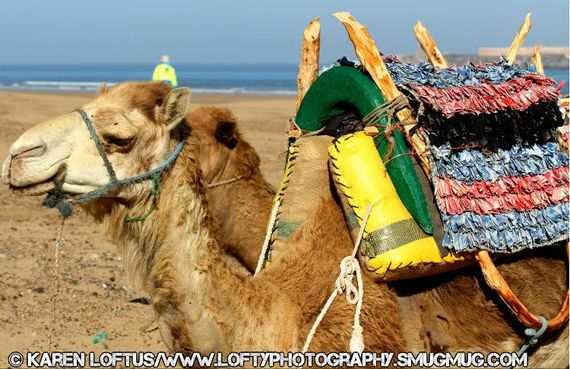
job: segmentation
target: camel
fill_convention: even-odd
[[[448,275],[429,281],[424,280],[392,283],[390,284],[397,293],[400,306],[408,326],[405,330],[408,342],[414,342],[413,347],[417,350],[446,350],[463,346],[476,347],[471,341],[461,339],[468,338],[457,334],[451,336],[447,332],[451,325],[445,322],[455,320],[455,326],[463,325],[456,316],[470,317],[461,311],[467,305],[467,312],[472,310],[473,301],[484,303],[487,298],[492,298],[497,304],[498,310],[503,310],[500,302],[486,288],[483,295],[479,290],[480,286],[485,288],[483,280],[472,277],[480,273],[469,270],[469,276],[461,276],[465,271]],[[198,134],[201,147],[200,165],[209,183],[213,179],[206,174],[210,166],[221,168],[217,171],[226,174],[216,180],[229,180],[243,173],[258,172],[258,158],[253,149],[241,137],[234,122],[222,130],[232,132],[225,135],[214,134],[225,121],[236,122],[229,111],[207,108],[200,108],[189,114],[187,118]],[[233,191],[232,186],[240,185],[240,189],[247,188],[245,192],[240,193],[240,209],[258,210],[255,215],[247,212],[238,217],[226,216],[222,210],[217,213],[213,212],[214,217],[223,227],[217,234],[225,240],[232,240],[232,233],[224,234],[224,229],[241,231],[244,223],[252,231],[248,233],[250,242],[234,249],[237,256],[250,253],[258,257],[264,236],[265,229],[260,227],[254,230],[256,220],[269,218],[271,200],[264,189],[269,186],[260,175],[256,185],[242,182],[230,183],[224,191],[207,192],[208,204],[215,203],[218,209],[226,209],[234,199],[234,195],[226,196],[227,191]],[[524,278],[536,279],[533,272],[526,276],[518,270],[522,267],[532,269],[534,263],[529,259],[499,266],[500,270],[508,275],[510,280],[520,280],[517,284],[524,285]],[[559,278],[564,275],[560,268],[565,266],[559,261],[563,256],[551,251],[543,252],[541,269],[545,271],[550,260],[557,263],[557,282],[548,292],[549,298],[556,297],[559,289],[563,288],[565,281]],[[548,312],[553,314],[560,301],[553,299],[550,303]],[[532,298],[532,291],[521,290],[525,302]],[[500,319],[510,319],[511,326],[518,327],[508,316],[496,311]],[[462,297],[454,292],[467,290],[476,292]],[[559,353],[563,363],[566,350],[562,349]],[[557,357],[548,351],[544,350],[550,358]],[[422,327],[419,334],[412,326]],[[234,137],[237,142],[223,137]],[[510,330],[505,336],[515,335]],[[246,265],[250,271],[254,264]],[[215,164],[205,165],[205,160]],[[498,320],[494,319],[490,324],[496,324]],[[561,335],[567,338],[567,332]],[[482,342],[487,338],[481,337]],[[458,309],[451,309],[455,305]],[[526,258],[530,255],[521,255]],[[234,161],[227,160],[231,157]]]
[[[251,145],[241,137],[235,116],[227,109],[215,107],[202,107],[188,113],[186,120],[196,134],[200,145],[199,166],[208,185],[206,196],[209,210],[218,227],[216,238],[250,273],[254,272],[259,256],[267,223],[276,191],[265,179],[260,170],[260,158]]]
[[[92,119],[118,178],[130,177],[163,163],[180,138],[186,143],[179,157],[161,176],[162,192],[156,210],[142,223],[124,223],[125,215],[144,213],[149,207],[148,182],[122,187],[100,199],[81,205],[125,248],[123,252],[132,266],[129,270],[150,295],[164,341],[170,349],[184,351],[294,350],[299,348],[310,326],[332,287],[335,277],[333,273],[339,260],[350,253],[351,244],[340,209],[334,199],[323,199],[315,212],[289,240],[289,250],[254,278],[235,274],[225,265],[229,255],[212,236],[213,220],[208,210],[203,179],[198,168],[200,146],[197,137],[182,123],[187,107],[188,93],[155,84],[129,83],[105,90],[92,102],[82,107]],[[390,286],[365,280],[365,296],[362,320],[365,331],[366,349],[371,351],[434,350],[515,351],[522,341],[519,327],[513,322],[472,273],[457,273],[423,280],[394,283]],[[3,180],[23,194],[42,194],[53,187],[53,179],[57,178],[64,194],[79,195],[105,185],[108,180],[105,167],[79,113],[70,113],[43,123],[24,133],[12,146],[2,172]],[[565,281],[564,263],[547,255],[505,262],[501,271],[530,307],[548,316],[556,311]],[[311,350],[318,351],[345,350],[351,329],[352,307],[338,299],[317,331]],[[533,357],[537,364],[554,367],[567,365],[567,329],[550,335]]]
[[[501,313],[501,302],[488,290],[480,277],[476,279],[477,271],[469,270],[469,276],[461,276],[465,271],[454,273],[431,280],[417,280],[405,282],[389,283],[396,292],[406,327],[403,332],[409,332],[406,337],[408,343],[413,343],[414,350],[447,350],[460,347],[471,347],[475,349],[482,349],[482,345],[475,345],[460,334],[448,334],[453,321],[455,326],[460,326],[464,323],[456,317],[470,318],[463,310],[475,314],[472,306],[474,301],[484,304],[487,299],[493,299],[498,309],[491,314],[498,316],[487,324],[494,325],[506,318],[511,326],[518,328],[518,324],[508,315]],[[231,116],[229,111],[222,112],[206,108],[197,110],[189,114],[188,120],[193,127],[198,128],[201,147],[200,165],[204,171],[208,171],[208,166],[204,164],[204,160],[216,162],[212,166],[225,166],[230,156],[237,161],[230,164],[234,171],[226,167],[218,170],[227,174],[217,180],[229,180],[237,175],[251,171],[258,172],[258,160],[253,149],[243,140],[234,124],[225,129],[233,132],[225,136],[235,137],[240,143],[233,148],[227,144],[228,140],[214,134],[223,121],[234,121],[234,118],[218,118]],[[223,229],[242,230],[240,225],[247,224],[247,228],[251,230],[248,246],[234,249],[237,255],[251,253],[258,257],[265,232],[265,228],[258,228],[254,232],[251,224],[256,223],[256,219],[265,219],[269,218],[271,201],[264,190],[257,190],[268,186],[263,177],[257,177],[259,182],[254,186],[247,184],[251,192],[240,192],[241,203],[240,209],[261,209],[254,215],[247,213],[239,217],[225,216],[224,212],[214,213],[214,217],[224,227],[218,234],[226,240],[231,240],[232,236],[224,235]],[[564,270],[563,255],[555,251],[545,251],[540,259],[542,272],[547,270],[549,263],[556,262],[556,282],[548,291],[549,305],[545,313],[555,314],[560,301],[556,299],[566,282],[563,278]],[[530,255],[521,255],[511,263],[502,265],[498,268],[508,276],[510,280],[522,286],[526,285],[525,278],[536,279],[536,273],[530,273],[527,277],[521,268],[535,268],[533,259],[525,259]],[[554,348],[544,349],[534,356],[541,362],[547,357],[556,364],[560,358],[564,364],[567,351],[564,345],[557,356]],[[219,209],[225,209],[234,196],[224,196],[224,191],[217,191],[211,195],[207,192],[209,206],[214,201]],[[516,292],[522,293],[524,301],[532,300],[532,291],[522,290]],[[463,296],[456,294],[457,290],[474,292]],[[505,337],[517,335],[510,329],[504,333]],[[259,198],[263,198],[266,207],[260,206]],[[237,182],[228,185],[228,190],[232,191],[231,186],[236,186]],[[567,331],[560,336],[567,338]],[[482,343],[488,337],[480,337]],[[419,332],[412,327],[421,327]],[[252,265],[246,265],[251,272]],[[213,181],[207,174],[208,182]],[[475,331],[474,336],[482,335]],[[257,160],[249,160],[252,156]],[[233,157],[228,152],[234,152]],[[504,330],[504,325],[498,325]]]
[[[232,256],[214,238],[215,225],[207,207],[205,183],[198,165],[200,145],[190,126],[184,124],[190,95],[185,89],[171,91],[164,84],[133,82],[102,90],[96,99],[81,108],[88,119],[93,122],[97,137],[117,178],[129,178],[160,165],[183,142],[182,152],[160,178],[160,192],[155,209],[144,221],[126,222],[125,220],[148,212],[154,200],[149,194],[150,181],[119,187],[95,200],[79,205],[97,221],[101,223],[119,246],[128,265],[127,272],[150,297],[162,338],[170,350],[183,352],[240,351],[298,351],[320,307],[334,284],[337,260],[350,253],[350,238],[344,227],[341,210],[333,199],[323,199],[313,218],[295,237],[291,254],[296,261],[288,264],[285,256],[279,274],[277,265],[272,267],[278,278],[265,271],[253,279],[230,268]],[[12,146],[3,167],[3,180],[24,195],[45,194],[57,181],[59,191],[77,198],[108,184],[109,174],[96,145],[79,112],[72,112],[40,124],[22,135]],[[372,291],[364,306],[361,322],[371,328],[364,337],[368,349],[376,351],[400,351],[405,348],[399,330],[398,312],[394,297],[387,287],[370,282],[364,286]],[[337,315],[329,313],[310,349],[320,351],[346,351],[352,328],[353,307],[338,303]],[[311,267],[325,257],[333,261],[321,269]],[[70,140],[64,143],[50,138],[56,131]],[[336,252],[332,255],[328,253],[323,242]],[[325,214],[326,221],[319,220]]]

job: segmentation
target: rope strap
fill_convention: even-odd
[[[279,198],[274,204],[271,213],[262,248],[254,274],[255,277],[263,267],[264,262],[266,258],[274,228],[277,218],[277,213],[279,212],[280,204]]]
[[[533,347],[537,344],[539,340],[546,331],[548,327],[548,323],[547,319],[542,316],[539,316],[540,322],[541,320],[542,325],[539,329],[529,328],[525,329],[525,335],[529,338],[521,347],[517,353],[518,356],[520,357],[528,348]]]
[[[520,358],[528,349],[537,345],[539,341],[543,334],[547,331],[548,327],[548,323],[547,319],[542,316],[538,316],[539,319],[542,325],[539,329],[529,328],[525,329],[525,335],[529,338],[525,342],[521,347],[517,353],[517,356]],[[509,367],[505,369],[512,369],[515,367]]]
[[[152,169],[134,176],[123,179],[117,179],[115,171],[106,154],[103,146],[98,136],[94,125],[85,111],[81,109],[75,109],[81,116],[95,145],[107,171],[109,178],[109,182],[104,185],[86,193],[75,196],[71,196],[64,194],[61,190],[61,186],[56,183],[56,191],[50,195],[48,192],[48,198],[44,201],[44,205],[48,207],[57,207],[60,211],[61,215],[65,217],[71,215],[73,204],[87,202],[96,200],[123,187],[143,182],[149,179],[153,179],[153,183],[150,192],[153,197],[153,204],[148,212],[139,217],[125,218],[125,221],[145,220],[156,207],[159,196],[159,178],[161,173],[172,166],[182,151],[185,143],[184,139],[181,137],[172,153],[159,165]]]
[[[66,217],[60,215],[60,222],[57,231],[56,241],[54,244],[54,255],[53,272],[54,290],[51,299],[51,316],[49,324],[49,328],[47,338],[49,351],[52,351],[56,349],[54,341],[54,337],[56,336],[56,322],[58,297],[61,291],[60,259],[60,248],[64,246],[65,242],[63,235]]]
[[[363,123],[366,125],[379,125],[383,120],[387,120],[387,125],[390,125],[394,120],[395,122],[394,116],[400,111],[406,109],[411,109],[408,100],[404,95],[400,94],[393,99],[388,101],[369,112],[363,119]],[[403,125],[408,125],[412,123],[407,122],[399,122]]]
[[[367,114],[363,119],[363,123],[367,126],[373,126],[384,128],[384,135],[389,144],[389,146],[385,158],[381,158],[386,162],[386,161],[392,160],[391,156],[394,149],[395,143],[391,135],[397,130],[401,131],[406,137],[409,142],[411,142],[411,138],[403,127],[407,125],[415,125],[414,121],[409,115],[405,120],[398,122],[396,115],[399,111],[406,109],[411,110],[408,100],[403,94],[398,94],[394,99],[390,100],[379,106]]]
[[[230,184],[240,180],[244,178],[243,174],[229,179],[211,183],[210,182],[207,186],[207,188],[214,188],[228,184]]]
[[[175,161],[181,152],[185,143],[183,139],[181,138],[174,150],[166,160],[158,166],[146,172],[120,180],[116,178],[115,172],[106,155],[104,148],[97,135],[94,125],[86,113],[80,109],[75,110],[81,115],[104,163],[110,179],[107,184],[87,193],[77,196],[73,198],[74,202],[78,203],[96,200],[106,194],[114,191],[121,187],[136,184],[155,177],[171,166]]]
[[[140,216],[136,216],[132,217],[128,216],[125,216],[124,221],[126,223],[138,221],[145,221],[148,217],[157,207],[158,202],[160,198],[160,181],[159,174],[154,174],[152,182],[149,192],[150,197],[152,197],[152,202],[151,206],[147,212]]]
[[[106,169],[110,178],[110,182],[114,182],[117,180],[115,172],[106,154],[103,146],[98,136],[95,128],[92,122],[85,111],[81,109],[75,109],[81,116],[86,125],[90,135],[94,142],[99,154],[103,161]]]
[[[316,320],[312,326],[309,332],[303,348],[303,352],[307,352],[317,328],[328,311],[337,296],[344,293],[346,299],[349,304],[356,305],[355,310],[352,335],[350,341],[349,348],[351,352],[364,352],[363,328],[360,323],[360,318],[364,294],[362,276],[360,265],[356,257],[356,255],[364,234],[364,230],[372,209],[372,205],[369,205],[364,216],[353,250],[352,254],[344,258],[340,264],[340,273],[335,282],[335,288],[327,300]],[[354,275],[356,275],[357,281],[357,288],[352,282]]]

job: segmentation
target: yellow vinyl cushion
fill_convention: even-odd
[[[443,257],[433,237],[423,232],[414,220],[401,201],[374,144],[373,138],[362,131],[340,137],[329,147],[330,165],[336,187],[340,194],[348,224],[355,239],[368,206],[372,205],[371,213],[365,226],[363,239],[361,245],[361,260],[367,270],[373,272],[376,279],[389,280],[418,277],[451,269],[449,264],[464,260],[464,258],[445,251]]]

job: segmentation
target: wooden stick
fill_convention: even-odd
[[[364,66],[387,100],[391,100],[402,94],[397,88],[372,38],[367,29],[354,19],[350,13],[346,12],[340,12],[333,14],[344,26],[354,46],[355,52],[362,65]],[[426,148],[425,141],[417,134],[411,135],[411,143],[418,154],[424,171],[429,175],[429,166],[427,158],[425,154]],[[409,121],[413,121],[413,124],[409,124],[403,125],[408,135],[415,125],[415,119],[409,109],[403,109],[398,112],[397,116],[400,122]]]
[[[540,43],[537,43],[534,47],[533,52],[533,56],[532,54],[531,60],[536,69],[537,72],[543,75],[545,74],[543,65],[542,61],[541,50],[542,48]]]
[[[497,269],[492,260],[487,250],[483,250],[475,253],[475,257],[479,264],[482,270],[484,278],[488,285],[498,293],[501,298],[511,310],[520,322],[527,327],[532,327],[537,329],[542,326],[540,319],[526,308],[510,288]],[[568,321],[569,313],[569,308],[570,290],[567,289],[559,313],[553,318],[548,320],[547,331],[553,331],[563,326]],[[566,244],[567,258],[569,254],[569,244]]]
[[[420,46],[426,55],[431,64],[436,67],[444,69],[448,68],[448,64],[437,46],[436,42],[434,40],[428,31],[419,20],[414,27],[414,31],[418,42]]]
[[[519,49],[522,45],[525,39],[527,34],[532,27],[530,18],[531,16],[530,11],[526,16],[524,21],[516,35],[512,43],[507,55],[508,64],[513,65],[515,62],[517,53]]]
[[[320,41],[320,29],[321,29],[319,17],[315,17],[307,26],[303,34],[301,54],[298,76],[297,75],[298,95],[296,110],[298,110],[304,96],[312,84],[318,77],[319,67]]]

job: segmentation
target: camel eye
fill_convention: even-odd
[[[108,144],[121,148],[128,146],[132,139],[128,139],[114,136],[107,136],[106,135],[105,140]]]

